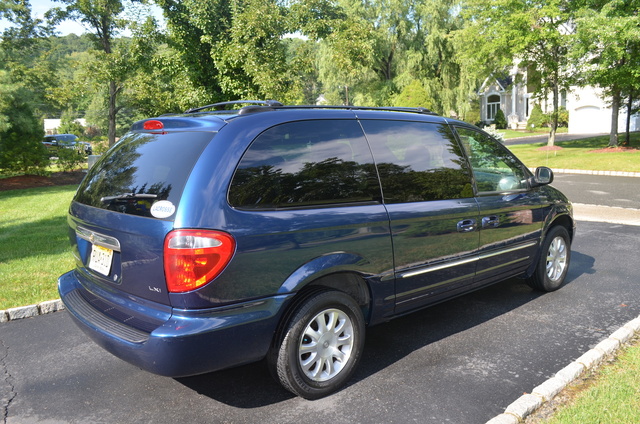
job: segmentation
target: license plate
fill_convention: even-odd
[[[93,244],[89,261],[89,268],[103,275],[108,276],[110,272],[112,263],[113,250],[100,246]]]

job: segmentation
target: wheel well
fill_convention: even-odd
[[[343,292],[352,297],[362,310],[365,322],[369,322],[371,298],[369,287],[362,277],[353,273],[337,273],[324,276],[308,284],[301,289],[292,300],[287,308],[287,312],[284,317],[284,321],[286,322],[291,311],[296,309],[297,305],[305,301],[308,296],[319,291],[330,290],[334,290]]]
[[[335,290],[343,292],[353,298],[356,303],[360,306],[365,320],[365,325],[369,323],[371,308],[371,295],[367,284],[362,277],[353,273],[337,273],[324,276],[308,284],[301,289],[287,305],[285,311],[280,320],[272,341],[272,347],[267,356],[273,355],[273,347],[276,346],[283,336],[283,328],[295,312],[299,305],[315,293],[328,290]]]
[[[564,226],[569,234],[571,241],[573,241],[574,235],[574,227],[573,223],[571,219],[568,215],[561,215],[554,220],[548,228],[548,230],[557,225],[559,225]]]

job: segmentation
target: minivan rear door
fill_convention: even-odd
[[[201,153],[215,135],[215,131],[171,131],[169,122],[165,122],[165,128],[158,131],[134,131],[127,134],[96,163],[82,182],[70,207],[69,218],[72,245],[77,259],[77,270],[83,284],[89,291],[99,288],[117,293],[133,295],[148,300],[168,305],[170,303],[163,271],[163,251],[165,235],[172,229],[176,211],[189,175]],[[179,126],[184,127],[189,123],[181,121]]]
[[[394,253],[396,284],[396,313],[402,313],[437,301],[460,291],[473,282],[476,266],[479,240],[478,227],[478,207],[473,195],[472,182],[466,161],[452,132],[447,126],[439,123],[361,119],[361,123],[373,151],[382,185],[384,200],[390,219]]]

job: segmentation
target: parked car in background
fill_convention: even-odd
[[[91,144],[87,142],[79,141],[77,136],[73,134],[56,134],[45,136],[44,141],[42,142],[49,152],[49,156],[56,156],[59,148],[65,148],[74,149],[83,154],[88,155],[92,154],[92,148]]]
[[[425,109],[310,106],[284,106],[275,101],[222,103],[140,121],[93,166],[79,187],[68,212],[69,232],[77,267],[59,278],[58,287],[63,303],[81,329],[106,350],[138,367],[173,378],[204,373],[264,359],[284,388],[311,400],[333,393],[347,382],[363,353],[365,328],[512,277],[520,277],[535,290],[550,291],[560,288],[567,276],[575,227],[570,201],[551,185],[554,173],[544,166],[532,173],[506,148],[482,130],[463,122],[441,117]],[[219,110],[229,105],[240,109]]]

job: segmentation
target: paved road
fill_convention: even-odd
[[[507,145],[528,144],[539,143],[546,143],[548,139],[548,134],[545,133],[541,135],[529,136],[505,140],[504,144]],[[567,141],[604,135],[608,134],[569,134],[564,133],[560,134],[556,134],[556,142],[561,141]]]
[[[607,177],[591,175],[586,175],[564,174],[556,173],[555,176],[553,186],[559,189],[574,203],[599,205],[627,208],[640,209],[640,178],[634,177]]]
[[[293,397],[272,381],[262,363],[197,377],[174,380],[149,374],[125,363],[103,351],[87,339],[71,322],[66,311],[0,324],[0,400],[6,411],[5,423],[176,423],[327,423],[484,423],[524,393],[528,392],[624,324],[640,314],[640,287],[636,264],[640,227],[598,223],[580,222],[574,246],[568,284],[556,292],[542,295],[534,292],[517,280],[508,281],[368,330],[363,362],[348,387],[335,395],[312,402]]]

